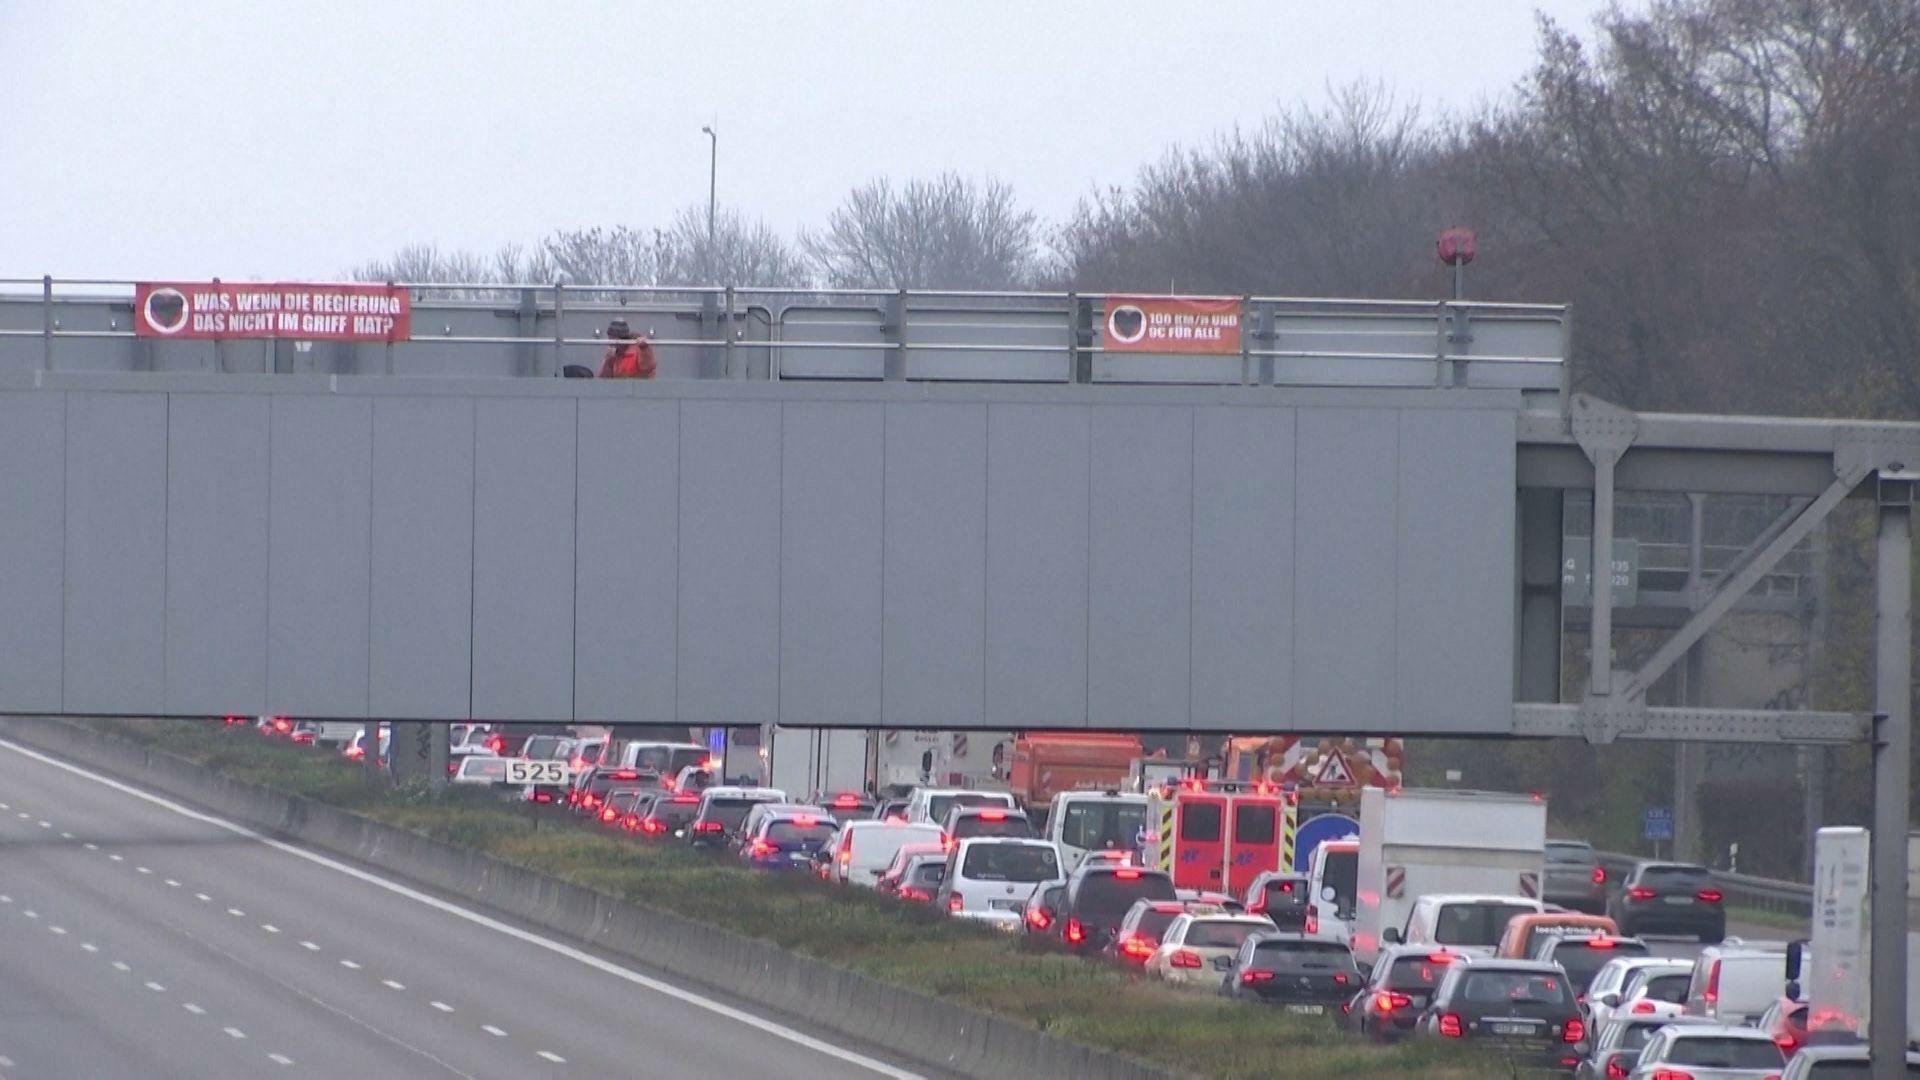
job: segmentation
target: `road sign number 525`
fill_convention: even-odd
[[[507,762],[505,780],[508,785],[563,785],[569,782],[569,773],[565,762],[557,761],[512,759]]]

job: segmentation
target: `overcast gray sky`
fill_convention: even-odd
[[[1124,182],[1165,148],[1259,121],[1284,103],[1323,101],[1327,84],[1378,77],[1431,112],[1463,109],[1506,93],[1532,62],[1537,8],[1585,32],[1602,0],[1226,0],[1222,2],[658,3],[215,2],[0,2],[0,276],[325,278],[412,241],[484,250],[562,227],[661,223],[680,207],[707,199],[707,122],[719,130],[718,199],[788,231],[819,222],[850,187],[880,174],[903,179],[951,168],[1006,179],[1037,212],[1057,219],[1094,187]]]

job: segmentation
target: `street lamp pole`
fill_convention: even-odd
[[[714,270],[714,251],[716,226],[717,186],[717,134],[711,125],[701,127],[702,132],[708,135],[710,140],[710,153],[708,226],[706,267],[710,285]]]

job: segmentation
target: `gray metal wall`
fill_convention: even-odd
[[[297,716],[610,720],[968,728],[1065,727],[1495,733],[1511,730],[1516,395],[1494,392],[893,385],[362,379],[157,375],[50,376],[0,385],[0,712],[162,714],[285,713]]]

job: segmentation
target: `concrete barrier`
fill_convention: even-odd
[[[227,778],[208,767],[66,721],[0,719],[0,733],[18,742],[152,789],[260,831],[302,843],[461,897],[475,904],[726,995],[856,1039],[943,1072],[970,1077],[1085,1077],[1091,1080],[1162,1080],[1178,1075],[1147,1062],[1050,1036],[1024,1024],[888,983],[673,913],[616,898],[310,799]]]

